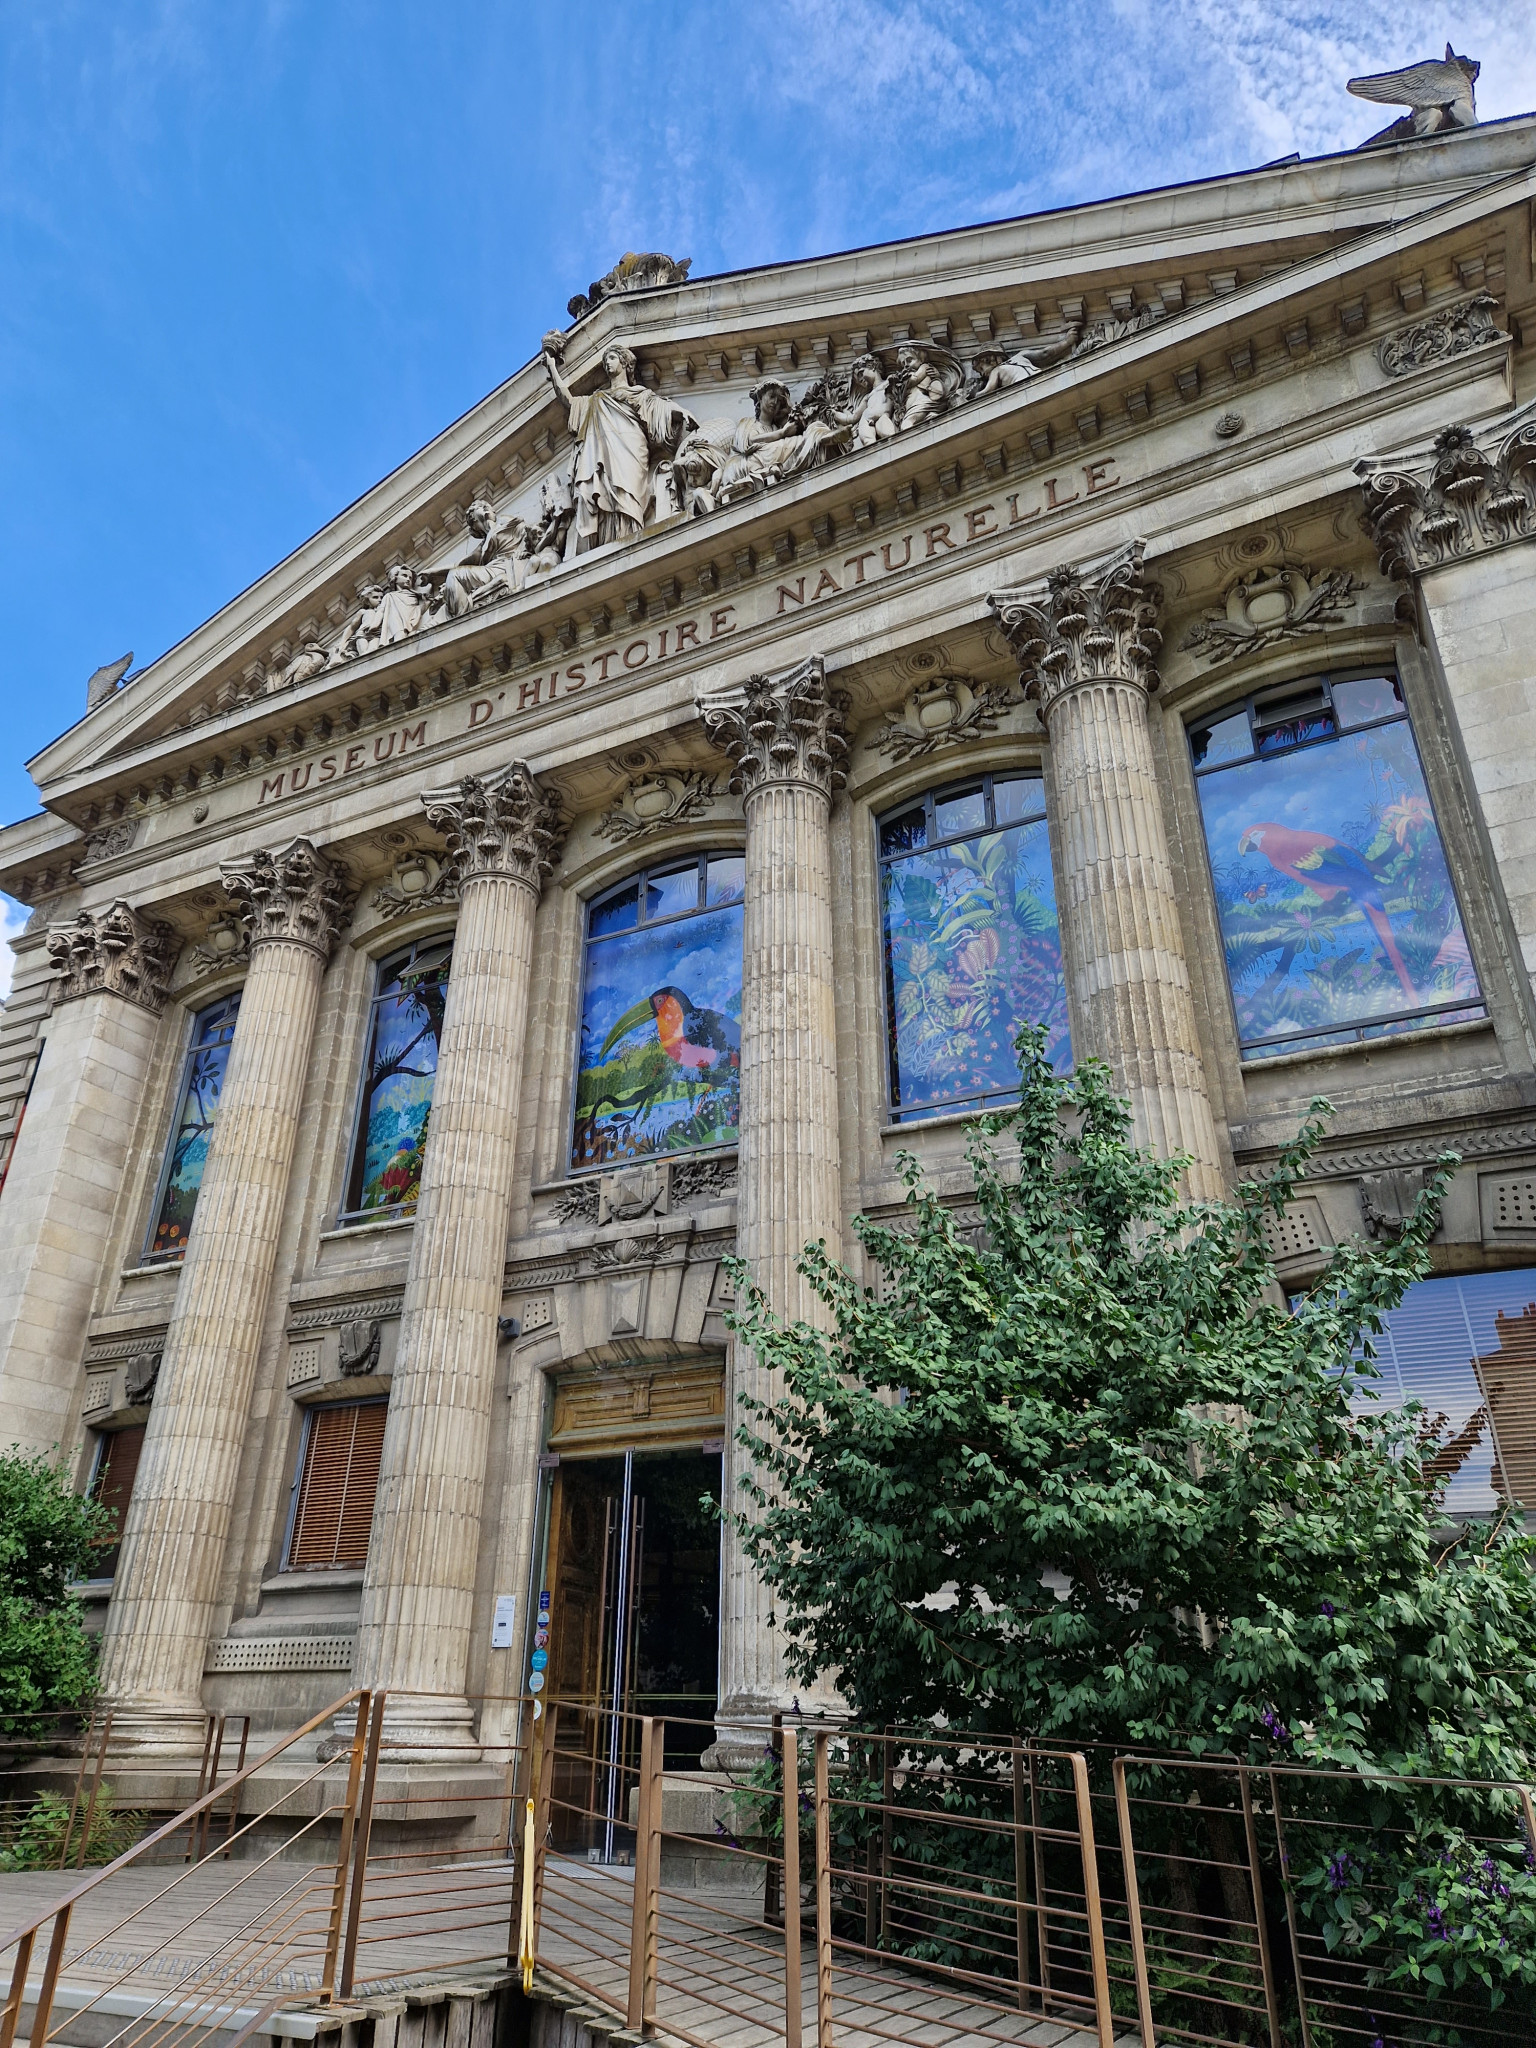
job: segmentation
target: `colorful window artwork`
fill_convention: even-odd
[[[1383,1335],[1371,1341],[1379,1376],[1356,1405],[1422,1403],[1427,1419],[1443,1416],[1452,1433],[1441,1458],[1451,1475],[1446,1504],[1452,1516],[1490,1513],[1509,1498],[1536,1509],[1536,1440],[1528,1420],[1536,1410],[1536,1269],[1518,1269],[1422,1281],[1409,1287],[1399,1307],[1385,1315]]]
[[[1482,997],[1400,686],[1392,675],[1332,679],[1316,677],[1266,693],[1190,730],[1191,746],[1242,1053],[1249,1060],[1484,1016]]]
[[[346,1201],[345,1221],[412,1212],[417,1202],[447,992],[452,946],[449,938],[426,939],[381,964],[371,1014],[359,1120]]]
[[[1045,1025],[1049,1057],[1061,1069],[1071,1062],[1064,973],[1041,778],[986,775],[939,789],[879,821],[892,1118],[897,1122],[1007,1099],[1018,1092],[1016,1036],[1026,1022]]]
[[[741,854],[710,854],[646,870],[593,901],[589,908],[572,1156],[575,1167],[735,1142],[739,1115],[744,862]]]
[[[179,1257],[184,1253],[205,1166],[240,1001],[237,993],[195,1015],[175,1124],[168,1151],[146,1261]]]

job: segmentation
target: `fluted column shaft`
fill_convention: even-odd
[[[194,1753],[202,1742],[201,1676],[216,1605],[264,1318],[275,1265],[322,978],[337,917],[335,874],[302,842],[281,857],[285,906],[265,931],[259,909],[250,964],[130,1505],[102,1651],[102,1684],[115,1713],[114,1746]],[[226,867],[226,887],[237,888],[243,876]],[[295,913],[294,894],[308,899]]]
[[[1102,564],[1058,571],[1039,589],[1001,593],[990,600],[1022,661],[1027,685],[1039,699],[1049,738],[1045,768],[1059,857],[1056,881],[1076,1054],[1108,1060],[1132,1104],[1138,1141],[1161,1155],[1189,1154],[1186,1189],[1194,1199],[1219,1197],[1226,1183],[1206,1081],[1147,713],[1148,691],[1155,686],[1156,614],[1161,593],[1144,578],[1140,542]]]
[[[460,871],[460,905],[362,1601],[354,1682],[394,1692],[389,1741],[423,1754],[468,1742],[471,1717],[465,1694],[489,1439],[526,1031],[535,910],[556,834],[556,807],[521,767],[427,796],[429,816],[450,838]]]
[[[830,809],[844,754],[841,705],[827,692],[820,662],[812,659],[782,677],[754,677],[742,693],[700,706],[717,739],[731,752],[744,798],[746,829],[737,1251],[780,1318],[829,1326],[828,1312],[796,1268],[806,1244],[823,1239],[834,1258],[842,1254],[842,1203],[836,1063]],[[719,1716],[723,1735],[791,1703],[777,1633],[768,1626],[771,1600],[728,1527],[725,1532]],[[734,1419],[740,1392],[772,1401],[783,1389],[754,1353],[737,1343],[732,1349],[726,1411]],[[738,1451],[726,1433],[727,1499],[742,1505],[734,1480]]]

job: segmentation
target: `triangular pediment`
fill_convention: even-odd
[[[217,736],[248,756],[265,721],[315,716],[401,659],[436,660],[447,674],[492,617],[515,651],[583,630],[593,614],[636,615],[669,583],[657,557],[712,548],[725,564],[764,557],[763,519],[816,516],[813,499],[881,489],[913,469],[977,462],[968,441],[1021,435],[1030,448],[1144,422],[1167,390],[1173,402],[1331,350],[1377,342],[1385,326],[1498,291],[1505,215],[1528,205],[1535,120],[1528,118],[1405,147],[1269,167],[1223,179],[745,273],[616,291],[561,332],[559,375],[578,400],[604,386],[603,354],[619,343],[634,354],[631,409],[649,438],[645,517],[639,534],[575,551],[568,511],[574,439],[567,405],[538,356],[188,638],[102,702],[31,764],[49,803],[89,825],[93,786],[138,775],[144,801],[169,790],[176,759]],[[763,418],[767,386],[784,392],[782,432]]]

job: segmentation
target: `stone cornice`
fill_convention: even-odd
[[[445,836],[459,888],[478,878],[503,878],[522,884],[537,895],[557,859],[565,832],[559,797],[543,787],[525,763],[515,761],[484,776],[470,775],[448,788],[423,792],[422,801],[429,824]]]
[[[50,926],[45,942],[58,979],[60,1002],[101,993],[111,993],[159,1015],[167,998],[170,975],[182,943],[170,926],[143,916],[121,899],[98,914],[82,911],[73,921]]]
[[[1363,460],[1355,465],[1361,480],[1365,517],[1377,545],[1383,574],[1404,578],[1449,562],[1536,536],[1536,405],[1533,401],[1489,431],[1476,432],[1464,423],[1444,428],[1426,454],[1392,461]]]
[[[351,910],[351,896],[340,869],[319,852],[311,840],[300,836],[276,852],[259,851],[240,860],[220,862],[222,887],[236,905],[253,949],[269,942],[305,945],[327,961]]]
[[[1018,659],[1026,696],[1039,702],[1044,720],[1065,692],[1087,683],[1113,681],[1151,692],[1159,683],[1155,662],[1162,641],[1156,625],[1162,593],[1144,574],[1145,543],[1138,538],[1100,562],[1057,568],[1041,583],[989,595],[988,602]]]
[[[734,771],[730,787],[747,798],[773,783],[807,783],[829,796],[847,780],[846,697],[827,689],[823,659],[813,655],[780,675],[752,674],[741,687],[698,700],[698,710],[714,743],[732,759]]]

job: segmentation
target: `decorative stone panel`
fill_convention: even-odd
[[[209,1674],[260,1673],[350,1672],[356,1641],[355,1633],[282,1638],[278,1637],[227,1638],[209,1643],[205,1671]]]
[[[1477,1176],[1482,1243],[1487,1247],[1536,1245],[1536,1167],[1513,1172],[1484,1172]]]

